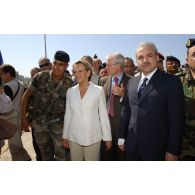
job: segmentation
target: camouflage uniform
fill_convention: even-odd
[[[66,100],[66,93],[69,87],[71,87],[73,82],[70,78],[64,76],[62,80],[58,81],[53,81],[51,75],[52,71],[45,71],[37,74],[29,86],[33,93],[33,98],[31,103],[29,112],[32,118],[32,124],[35,130],[35,137],[40,149],[43,160],[67,160],[67,152],[64,148],[62,142],[62,136],[64,116],[65,112]]]
[[[184,93],[185,97],[186,107],[186,121],[185,125],[186,131],[184,138],[183,137],[182,150],[180,160],[195,160],[195,81],[193,78],[189,69],[187,69],[183,74],[179,75],[181,79],[183,86]]]

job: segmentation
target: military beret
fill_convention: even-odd
[[[159,52],[158,51],[159,59],[160,57],[163,61],[165,59],[163,55]]]
[[[67,63],[70,61],[70,57],[69,56],[66,52],[60,50],[56,52],[54,56],[54,59],[57,60]]]
[[[166,61],[174,61],[179,63],[180,65],[180,60],[173,56],[167,56]]]
[[[188,49],[194,46],[195,46],[195,39],[188,39],[188,42],[187,40],[186,46]]]

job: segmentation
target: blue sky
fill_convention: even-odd
[[[186,54],[186,49],[185,45],[188,38],[195,38],[195,35],[177,34],[178,35],[172,34],[134,34],[81,34],[47,34],[47,55],[52,61],[54,54],[57,50],[63,50],[69,53],[71,61],[70,60],[69,70],[72,70],[72,65],[75,61],[79,59],[84,55],[90,55],[92,56],[96,53],[100,59],[104,62],[106,57],[109,53],[116,52],[120,52],[125,56],[132,57],[135,61],[135,51],[138,44],[143,41],[151,41],[155,43],[159,51],[165,56],[169,55],[173,55],[179,58],[182,64],[186,63],[185,62]],[[0,48],[3,58],[4,62],[13,65],[20,74],[26,76],[30,76],[30,68],[38,66],[37,62],[40,57],[44,56],[44,36],[41,34],[26,34],[6,35],[0,34]]]

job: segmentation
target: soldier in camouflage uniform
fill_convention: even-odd
[[[180,75],[181,80],[183,85],[184,95],[185,93],[186,111],[186,126],[185,124],[186,129],[186,133],[183,140],[182,146],[182,150],[180,160],[195,160],[195,39],[189,39],[186,45],[188,49],[187,54],[187,58],[186,58],[188,65],[188,67],[184,73]]]
[[[166,61],[166,72],[169,74],[177,75],[179,72],[179,75],[182,71],[180,61],[179,59],[173,56],[167,56]]]
[[[57,51],[54,57],[53,67],[51,71],[47,71],[39,72],[34,78],[25,93],[22,100],[22,116],[21,120],[22,124],[22,128],[26,131],[30,131],[29,130],[30,125],[26,117],[27,110],[31,97],[33,96],[31,107],[32,107],[31,113],[32,121],[32,125],[34,128],[35,137],[41,152],[42,160],[67,160],[68,156],[67,152],[63,146],[62,139],[63,124],[65,111],[66,99],[66,93],[69,87],[71,87],[73,83],[71,78],[67,77],[64,73],[68,65],[69,59],[69,55],[63,51]]]

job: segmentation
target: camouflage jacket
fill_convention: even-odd
[[[29,112],[31,116],[32,119],[38,122],[43,123],[45,124],[51,122],[49,121],[58,122],[63,122],[65,112],[66,100],[66,93],[68,89],[69,88],[73,85],[73,81],[68,77],[64,75],[63,79],[59,81],[56,81],[52,80],[52,76],[51,75],[52,71],[45,71],[37,74],[29,86],[33,93],[33,97],[30,105]]]
[[[186,111],[186,124],[191,126],[195,126],[195,81],[191,74],[191,72],[187,69],[185,72],[180,75],[179,74],[182,84],[183,84],[183,88],[185,97]]]
[[[195,81],[191,74],[190,70],[187,69],[183,74],[179,75],[181,79],[182,85],[183,83],[183,88],[185,97],[186,113],[186,121],[185,135],[182,142],[182,149],[181,153],[180,160],[195,160]]]

